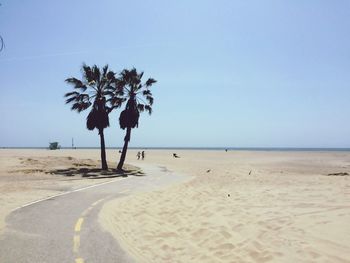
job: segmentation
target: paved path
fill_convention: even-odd
[[[132,258],[127,255],[109,233],[105,232],[98,223],[98,214],[104,202],[136,192],[152,190],[174,182],[188,179],[188,177],[175,175],[161,167],[151,167],[138,162],[133,164],[140,167],[147,174],[143,176],[132,176],[125,178],[118,178],[108,183],[44,200],[16,210],[7,217],[7,226],[4,232],[0,237],[0,263],[7,263],[63,263],[67,262],[86,263],[133,262]]]

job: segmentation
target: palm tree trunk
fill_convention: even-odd
[[[108,166],[106,160],[105,143],[103,129],[99,129],[100,141],[101,154],[102,170],[107,170],[108,168]]]
[[[119,163],[118,162],[117,170],[122,170],[123,165],[126,157],[127,147],[128,149],[128,144],[130,140],[131,134],[131,129],[132,128],[128,127],[126,133],[126,135],[124,139],[124,144],[122,152]]]

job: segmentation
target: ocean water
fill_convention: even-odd
[[[318,151],[316,152],[323,151],[333,151],[350,152],[350,148],[304,148],[282,147],[129,147],[128,149],[163,150],[202,150],[209,151],[207,150],[219,151],[223,151],[227,149],[229,151]],[[48,147],[0,147],[0,149],[48,149]],[[77,147],[74,149],[101,149],[98,147]],[[123,147],[106,147],[106,149],[116,149],[121,150]],[[73,149],[70,147],[61,147],[61,149]]]

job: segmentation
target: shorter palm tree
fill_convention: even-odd
[[[125,109],[121,113],[119,119],[120,129],[126,129],[126,135],[124,138],[124,144],[120,160],[117,166],[117,170],[122,170],[123,165],[125,160],[128,146],[131,136],[131,130],[136,127],[138,127],[140,113],[146,111],[150,114],[152,113],[153,97],[150,88],[157,81],[150,77],[145,83],[142,83],[141,80],[143,76],[143,72],[140,73],[134,68],[130,70],[125,69],[121,72],[119,77],[115,80],[115,91],[114,95],[116,103],[111,105],[117,105],[118,108],[122,103],[126,101]]]
[[[73,85],[74,91],[65,94],[67,104],[72,103],[71,109],[76,111],[79,113],[90,108],[92,106],[89,114],[88,114],[86,123],[87,129],[92,130],[97,129],[100,137],[101,156],[102,168],[104,170],[108,169],[105,150],[104,129],[109,126],[109,114],[112,108],[108,107],[106,98],[110,93],[109,88],[110,90],[112,84],[115,83],[115,72],[108,70],[108,64],[101,70],[95,65],[91,67],[84,64],[82,68],[83,74],[83,78],[82,80],[72,77],[65,80],[68,84]],[[116,102],[114,106],[118,106]]]

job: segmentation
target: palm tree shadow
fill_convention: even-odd
[[[114,169],[102,170],[98,168],[80,168],[70,167],[72,168],[62,169],[57,169],[49,171],[48,173],[55,175],[59,175],[69,177],[77,176],[85,178],[94,179],[105,179],[118,177],[139,176],[145,176],[145,172],[144,174],[141,170],[118,170]]]

